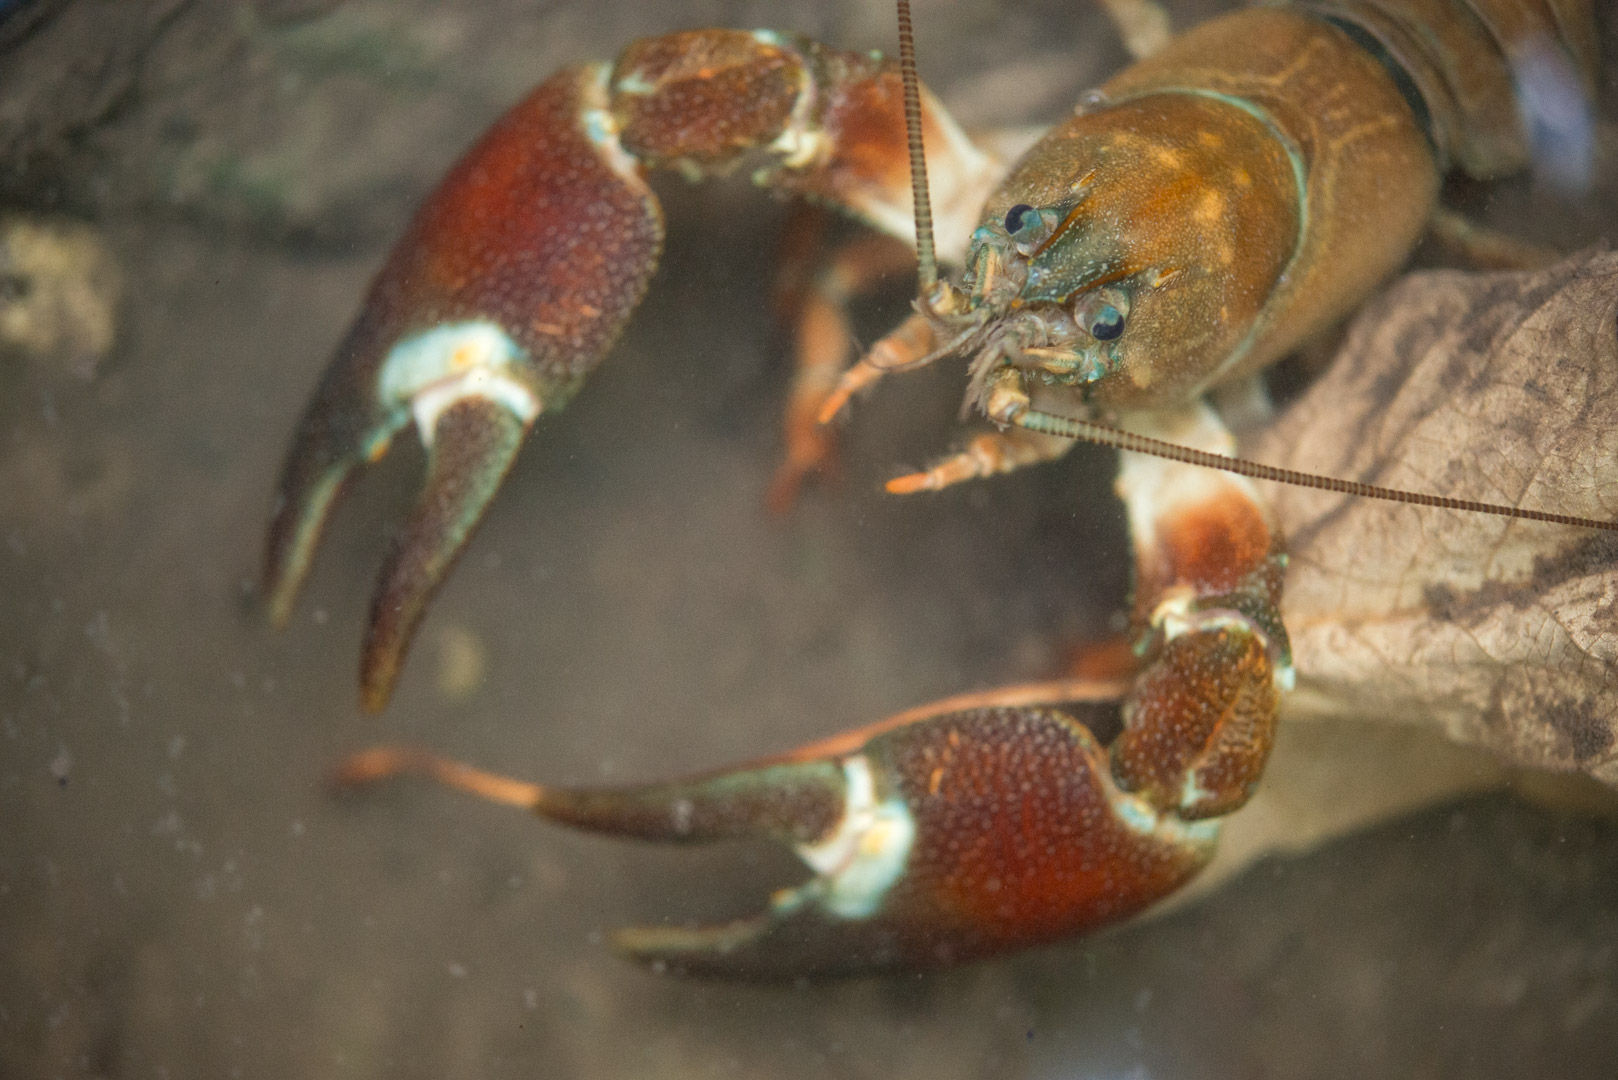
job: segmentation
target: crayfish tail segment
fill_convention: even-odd
[[[390,698],[402,659],[429,602],[454,564],[506,476],[526,436],[531,419],[490,398],[466,397],[454,402],[432,422],[426,481],[416,504],[385,561],[374,596],[361,663],[361,702],[368,712],[380,712]]]

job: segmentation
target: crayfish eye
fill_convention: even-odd
[[[1032,224],[1039,219],[1032,205],[1019,203],[1011,207],[1007,212],[1004,219],[1004,228],[1008,235],[1015,235],[1025,227]]]
[[[1118,309],[1110,304],[1104,304],[1098,308],[1087,328],[1093,337],[1100,341],[1110,341],[1120,336],[1124,328],[1124,316]]]
[[[1111,287],[1082,295],[1076,299],[1072,312],[1074,321],[1098,342],[1110,342],[1120,337],[1124,330],[1130,306],[1130,299],[1128,291]]]

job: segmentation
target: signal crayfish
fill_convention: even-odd
[[[617,941],[633,957],[688,972],[753,975],[935,966],[1046,942],[1133,915],[1178,889],[1211,858],[1223,818],[1246,803],[1260,781],[1294,669],[1281,605],[1287,548],[1252,477],[1318,482],[1232,460],[1235,443],[1207,393],[1243,382],[1340,320],[1403,264],[1435,214],[1441,180],[1451,168],[1481,179],[1526,169],[1540,141],[1587,149],[1597,59],[1588,0],[1325,0],[1231,13],[1159,42],[1151,4],[1120,2],[1142,55],[1019,156],[967,136],[930,94],[916,90],[909,118],[925,154],[925,176],[911,159],[901,65],[784,33],[697,29],[638,41],[610,61],[562,70],[496,122],[440,183],[388,259],[302,418],[284,469],[265,559],[264,585],[273,620],[287,621],[329,511],[351,475],[413,422],[428,451],[426,486],[381,571],[362,658],[362,703],[383,709],[414,631],[540,415],[562,409],[609,349],[644,293],[662,250],[663,215],[645,174],[664,167],[700,179],[761,159],[759,185],[836,208],[919,249],[923,284],[912,315],[846,369],[848,280],[823,278],[809,300],[792,400],[779,502],[829,453],[822,425],[879,378],[962,353],[971,359],[965,406],[995,426],[934,467],[890,482],[892,492],[926,491],[1059,458],[1081,436],[1171,458],[1126,453],[1117,480],[1136,548],[1131,632],[1110,677],[1013,686],[950,699],[766,760],[685,780],[610,788],[559,788],[505,779],[416,750],[381,746],[348,759],[340,775],[353,784],[411,771],[578,828],[668,842],[764,837],[793,847],[816,876],[774,896],[765,914],[716,928],[626,930]],[[1569,516],[1414,495],[1413,502],[1610,529]],[[939,261],[962,270],[957,282],[935,274],[930,216],[915,211],[930,183]],[[884,257],[850,253],[841,264],[856,284],[878,275]],[[1109,709],[1118,732],[1105,746],[1080,715]],[[1368,485],[1318,481],[1354,495],[1400,496]]]

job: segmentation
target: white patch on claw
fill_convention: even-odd
[[[870,763],[864,755],[856,755],[842,762],[847,787],[843,817],[829,837],[815,844],[797,845],[797,854],[820,875],[825,889],[819,895],[820,905],[831,914],[848,919],[866,919],[879,910],[888,891],[904,872],[914,840],[915,823],[905,802],[893,796],[878,803]]]
[[[439,416],[455,403],[472,397],[497,402],[527,425],[542,411],[543,403],[533,388],[515,376],[512,368],[525,355],[505,331],[491,322],[475,320],[438,326],[398,342],[389,353],[380,373],[378,390],[381,400],[410,407],[424,445],[430,448]]]
[[[1173,585],[1164,590],[1162,598],[1152,612],[1149,619],[1151,625],[1162,630],[1166,641],[1172,641],[1192,628],[1192,619],[1196,597],[1193,589],[1184,585]]]
[[[1109,795],[1109,804],[1116,819],[1130,831],[1144,837],[1150,837],[1169,844],[1197,847],[1210,847],[1217,841],[1221,823],[1219,819],[1186,821],[1172,814],[1161,814],[1139,796],[1113,789]]]
[[[640,164],[623,146],[620,140],[620,127],[610,108],[612,94],[610,65],[602,63],[589,66],[583,73],[580,120],[586,136],[599,153],[604,163],[632,190],[646,197],[651,197]]]
[[[1213,793],[1202,787],[1195,771],[1190,771],[1186,775],[1182,785],[1179,808],[1185,810],[1190,808],[1210,797]]]
[[[1163,632],[1165,641],[1172,641],[1188,632],[1215,631],[1222,628],[1255,635],[1274,657],[1276,651],[1272,639],[1254,621],[1237,611],[1216,609],[1196,611],[1194,593],[1189,587],[1175,586],[1164,590],[1164,598],[1153,611],[1149,623]],[[1295,690],[1296,672],[1294,664],[1277,662],[1273,669],[1272,680],[1276,688],[1283,693]]]
[[[768,152],[779,157],[782,165],[789,169],[799,170],[825,163],[833,149],[830,137],[819,127],[814,114],[818,96],[818,89],[807,60],[789,36],[768,30],[756,30],[752,36],[761,44],[790,53],[797,59],[803,72],[803,79],[788,120],[780,134],[767,148]]]
[[[615,88],[618,93],[633,96],[648,96],[656,90],[656,85],[648,81],[638,72],[632,71],[617,81]]]
[[[1222,629],[1251,634],[1269,647],[1269,638],[1253,620],[1235,610],[1213,608],[1201,610],[1196,609],[1197,597],[1189,586],[1172,586],[1164,591],[1164,598],[1153,611],[1150,617],[1151,625],[1162,630],[1165,641],[1172,641],[1189,632],[1214,632]]]

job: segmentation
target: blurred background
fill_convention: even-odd
[[[921,499],[882,496],[880,482],[951,447],[962,372],[949,364],[893,382],[854,410],[839,477],[813,486],[785,520],[763,512],[789,370],[768,284],[784,207],[736,180],[696,188],[664,176],[669,252],[644,306],[613,354],[566,414],[542,424],[423,628],[391,709],[365,718],[354,703],[361,627],[378,562],[419,481],[421,453],[405,438],[338,512],[290,630],[269,630],[254,590],[275,475],[298,412],[388,246],[443,169],[506,106],[559,65],[612,55],[634,37],[700,25],[773,26],[854,48],[891,48],[893,11],[879,0],[672,0],[658,5],[487,0],[16,0],[0,4],[0,1006],[0,1075],[11,1077],[1245,1077],[1618,1075],[1618,822],[1554,800],[1519,798],[1486,763],[1401,750],[1404,773],[1462,776],[1435,789],[1467,793],[1396,817],[1300,853],[1265,856],[1216,891],[1153,920],[1052,948],[929,976],[764,987],[678,981],[630,967],[602,944],[612,926],[740,915],[799,874],[789,857],[749,847],[669,852],[573,835],[417,782],[335,799],[323,780],[347,750],[407,739],[522,778],[582,782],[664,776],[776,751],[938,696],[1061,672],[1073,645],[1114,631],[1127,591],[1128,549],[1107,453],[1080,449],[1060,463]],[[968,126],[1050,121],[1126,59],[1113,29],[1090,2],[917,0],[921,73]],[[1611,198],[1551,203],[1524,180],[1456,196],[1529,238],[1570,249],[1601,235]],[[1307,739],[1275,786],[1329,804],[1377,787],[1387,765]],[[913,284],[899,278],[859,311],[867,341],[904,315]],[[1224,5],[1168,3],[1178,27]]]

